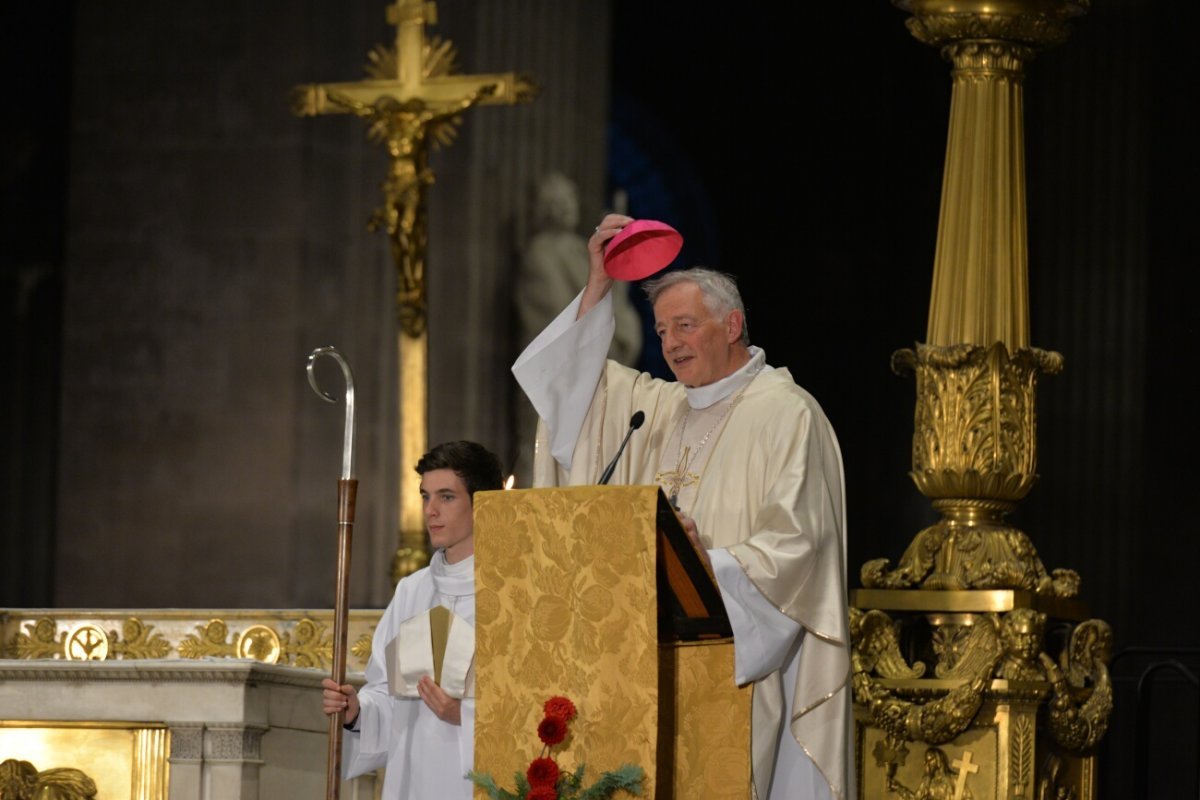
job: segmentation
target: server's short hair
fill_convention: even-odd
[[[463,480],[468,492],[472,497],[476,491],[502,489],[504,480],[501,462],[495,454],[476,442],[463,440],[440,443],[422,456],[415,466],[415,471],[422,475],[430,471],[440,469],[451,469]]]

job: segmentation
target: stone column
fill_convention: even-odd
[[[260,753],[262,735],[268,730],[267,726],[235,723],[225,725],[209,723],[205,725],[203,741],[204,773],[204,787],[209,796],[239,800],[259,800],[259,769],[263,762]]]
[[[173,800],[202,800],[203,753],[204,725],[199,722],[191,723],[178,722],[169,724],[170,737],[169,774],[169,797]]]

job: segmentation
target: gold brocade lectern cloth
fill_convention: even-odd
[[[585,763],[584,785],[590,785],[600,773],[631,763],[644,768],[643,798],[745,798],[749,796],[751,690],[734,686],[732,640],[683,644],[659,642],[656,572],[657,486],[587,487],[480,492],[475,495],[476,601],[476,667],[477,673],[475,770],[492,775],[500,785],[511,787],[514,773],[523,772],[542,747],[536,733],[546,699],[557,694],[571,698],[579,711],[568,738],[553,754],[565,771]]]

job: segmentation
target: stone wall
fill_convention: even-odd
[[[389,561],[396,544],[397,435],[392,273],[383,236],[365,231],[386,166],[383,150],[366,142],[363,123],[348,117],[295,118],[286,101],[293,84],[359,80],[370,48],[394,41],[381,0],[313,3],[79,5],[76,11],[62,366],[62,406],[54,603],[59,606],[294,607],[331,605],[344,406],[322,403],[305,383],[304,360],[316,346],[337,345],[355,369],[359,489],[351,605],[383,604],[390,595]],[[439,2],[439,23],[428,31],[456,42],[462,72],[526,70],[544,87],[533,107],[472,109],[456,144],[433,158],[438,181],[431,191],[431,441],[471,436],[509,454],[511,350],[505,292],[529,186],[548,167],[574,172],[596,210],[603,181],[608,11],[585,3],[456,2]],[[521,35],[548,18],[565,36]],[[334,369],[326,375],[336,395],[341,380]]]

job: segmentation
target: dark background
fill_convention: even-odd
[[[666,220],[684,232],[682,260],[736,273],[742,286],[753,340],[820,400],[842,440],[848,484],[851,585],[865,559],[895,558],[934,514],[907,477],[915,385],[889,371],[890,354],[924,338],[950,98],[949,65],[904,30],[905,14],[885,1],[753,7],[616,0],[613,7],[613,79],[609,166],[613,189],[628,190],[631,214]],[[1197,147],[1193,3],[1097,2],[1063,46],[1042,54],[1029,66],[1025,87],[1032,343],[1066,356],[1065,373],[1043,379],[1039,389],[1040,481],[1013,520],[1033,538],[1047,568],[1070,567],[1082,574],[1084,599],[1094,615],[1112,623],[1117,644],[1118,707],[1109,741],[1107,797],[1131,796],[1132,680],[1152,658],[1133,649],[1150,647],[1183,658],[1200,646],[1194,588],[1199,555],[1191,498],[1196,482],[1197,427],[1192,419],[1197,348],[1194,298]],[[0,17],[1,49],[8,90],[0,127],[3,333],[9,343],[0,411],[7,421],[0,446],[5,559],[31,568],[6,571],[5,603],[31,607],[52,596],[54,494],[60,323],[69,162],[72,3],[8,4]],[[1181,768],[1156,770],[1150,797],[1195,796],[1196,688],[1183,682],[1158,691],[1175,699],[1158,723],[1154,751],[1176,756]]]
[[[891,373],[890,353],[923,338],[932,270],[950,85],[948,68],[935,51],[912,40],[903,27],[904,14],[884,3],[870,14],[862,8],[816,11],[803,22],[789,24],[783,14],[687,15],[678,4],[616,3],[614,17],[612,176],[630,191],[631,214],[670,221],[684,233],[686,247],[676,263],[713,267],[737,275],[746,305],[752,340],[767,351],[769,362],[786,367],[824,405],[845,450],[851,521],[851,565],[875,556],[898,556],[913,534],[934,517],[906,477],[915,389],[912,380]],[[656,352],[646,365],[667,375]]]
[[[688,241],[677,265],[705,264],[739,275],[754,341],[820,399],[842,442],[847,476],[852,586],[863,561],[880,556],[894,560],[934,514],[907,477],[915,386],[889,370],[890,353],[925,338],[950,96],[950,65],[904,30],[905,13],[885,2],[818,4],[793,12],[686,14],[681,3],[615,3],[612,175],[633,182],[631,213],[676,223]],[[1104,796],[1191,797],[1197,794],[1197,599],[1191,587],[1200,555],[1188,499],[1197,479],[1195,426],[1191,419],[1198,351],[1194,297],[1197,146],[1195,68],[1188,43],[1198,17],[1193,3],[1101,2],[1074,24],[1070,41],[1030,63],[1024,84],[1032,344],[1064,354],[1067,369],[1039,384],[1039,483],[1011,520],[1031,535],[1047,568],[1068,567],[1081,573],[1083,602],[1115,629],[1117,706],[1101,766]],[[1136,681],[1148,667],[1174,659],[1142,687],[1150,707],[1140,781],[1134,779]]]
[[[851,564],[876,556],[896,557],[931,513],[906,477],[915,386],[889,370],[890,354],[925,337],[949,105],[950,69],[937,52],[908,36],[904,13],[885,2],[815,10],[790,25],[782,14],[685,15],[680,4],[615,3],[613,158],[613,175],[631,174],[645,188],[646,210],[631,190],[632,213],[677,223],[688,241],[679,262],[707,264],[739,275],[754,340],[819,398],[843,441],[850,493]],[[1152,610],[1171,606],[1197,559],[1194,537],[1170,533],[1188,529],[1186,490],[1196,475],[1193,426],[1186,424],[1197,349],[1191,299],[1197,138],[1190,107],[1195,71],[1183,42],[1196,11],[1157,3],[1103,3],[1075,23],[1070,41],[1031,62],[1025,83],[1032,343],[1065,354],[1066,371],[1040,383],[1040,483],[1022,506],[1017,522],[1032,535],[1048,567],[1077,568],[1094,613],[1115,623],[1119,639],[1195,642],[1194,634]]]

